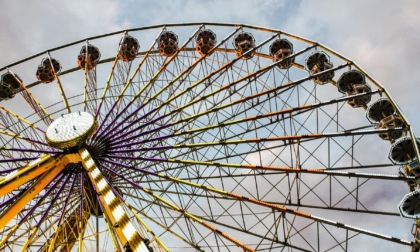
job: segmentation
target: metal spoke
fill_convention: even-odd
[[[8,68],[8,72],[12,74],[14,78],[18,81],[21,90],[20,93],[29,105],[40,118],[47,125],[51,124],[51,123],[53,119],[52,117],[45,109],[35,97],[31,94],[29,90],[13,72],[9,69]]]
[[[49,52],[47,52],[48,59],[51,66],[51,68],[58,86],[60,90],[60,91],[63,101],[68,113],[72,112],[71,111],[67,97],[64,91],[63,86],[61,82],[58,74],[57,71],[56,71],[52,61],[51,56]]]
[[[0,69],[0,141],[0,250],[5,251],[160,251],[317,251],[400,250],[419,247],[420,224],[402,220],[399,215],[417,219],[420,213],[415,204],[419,194],[419,144],[409,122],[385,88],[351,60],[321,44],[280,30],[238,24],[192,23],[188,24],[172,24],[135,28],[87,38],[41,52]],[[81,47],[75,63],[63,58],[63,67],[55,57],[71,56]],[[37,66],[36,75],[25,74]],[[415,236],[409,241],[411,227]]]

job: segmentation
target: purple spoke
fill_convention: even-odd
[[[161,140],[175,136],[174,134],[168,134],[170,135],[166,135],[153,138],[146,139],[129,143],[121,145],[114,146],[114,144],[110,144],[110,150],[123,148],[128,147],[135,145],[141,144],[154,141]],[[133,138],[129,138],[127,139],[122,140],[124,141],[120,141],[117,143],[127,142],[130,140],[134,139]],[[116,151],[111,151],[111,153],[114,153]],[[115,144],[117,144],[116,142]]]
[[[36,203],[35,205],[31,207],[31,208],[22,218],[18,224],[20,226],[33,212],[39,205],[52,191],[63,178],[64,176],[64,174],[60,174],[58,179],[57,180],[48,190]]]
[[[173,110],[165,115],[161,116],[134,129],[117,137],[122,138],[142,128],[167,116],[169,116],[177,110]],[[315,76],[311,76],[295,82],[288,83],[288,85],[283,85],[272,89],[270,92],[277,92],[282,89],[286,89],[286,90],[292,86],[298,85],[302,82],[307,79],[313,78]],[[264,74],[267,70],[276,65],[275,62],[268,67],[260,69],[250,76],[247,76],[246,79],[253,77],[254,75],[258,77],[260,75]],[[219,92],[237,84],[244,80],[242,78],[240,79],[221,87],[218,91]],[[244,99],[240,99],[233,103],[234,104],[247,100],[255,98],[257,96],[249,96]],[[134,136],[127,139],[124,139],[120,141],[114,142],[113,145],[123,142],[127,142],[128,140],[132,140],[133,138],[137,138],[137,136]],[[293,55],[298,55],[308,49],[305,49]],[[336,69],[340,69],[348,64],[344,64],[344,65],[336,67]],[[119,132],[112,133],[111,137],[121,132],[122,130],[117,131]],[[146,114],[148,114],[152,112],[157,109],[153,109]],[[327,73],[334,69],[329,69],[331,70],[326,70]],[[203,79],[212,77],[210,75]],[[131,125],[124,127],[124,129],[131,126]],[[264,92],[259,95],[267,94]],[[286,58],[293,57],[291,56],[287,56]],[[116,138],[111,138],[112,141]],[[174,124],[169,124],[172,125]]]
[[[96,194],[96,199],[100,208],[100,210],[103,214],[105,211],[104,209],[101,201],[98,194]]]
[[[41,145],[50,147],[49,146],[47,143],[36,140],[35,140],[28,138],[24,137],[20,137],[20,139],[22,139],[28,141],[32,143],[40,144]]]
[[[114,140],[114,136],[119,134],[121,132],[134,125],[149,115],[157,109],[153,109],[147,113],[143,115],[139,118],[137,119],[125,126],[121,129],[117,131],[116,130],[116,129],[129,119],[132,115],[137,113],[140,108],[141,110],[142,106],[141,105],[138,109],[125,118],[124,119],[124,120],[120,122],[113,128],[112,128],[110,132],[112,132],[110,135],[105,138],[106,139],[111,141]],[[117,137],[123,137],[137,130],[141,127],[143,127],[143,125],[142,125],[137,128]],[[166,116],[161,116],[147,123],[148,124],[152,122],[153,121],[154,122],[163,118]]]
[[[135,157],[123,156],[109,155],[105,155],[105,157],[121,159],[137,160],[150,161],[154,161],[163,162],[168,161],[168,159],[162,158],[157,158],[141,157]]]
[[[0,175],[2,173],[6,173],[14,171],[20,168],[10,168],[12,169],[8,169],[0,171]]]
[[[122,132],[126,129],[134,125],[138,121],[142,119],[143,118],[140,118],[126,126],[122,129],[111,134],[107,139],[111,140],[109,141],[116,140],[116,138],[122,138],[141,129],[158,121],[166,117],[168,115],[164,115],[158,117],[139,126],[121,135],[117,135]],[[125,139],[121,141],[117,141],[112,144],[117,144],[121,142],[125,142],[128,140],[134,139],[138,137],[140,135],[136,135]],[[169,124],[161,126],[158,128],[152,130],[154,131],[159,130],[170,126],[173,124]],[[147,116],[153,111],[151,111],[146,114],[143,117]]]
[[[81,221],[83,217],[83,172],[80,172],[80,197],[79,214],[79,220]]]
[[[104,123],[108,118],[111,113],[109,112],[112,111],[114,109],[117,104],[119,100],[116,101],[108,112],[100,125],[97,130],[93,137],[96,137],[98,133],[106,133],[109,127],[115,123],[117,119],[119,119],[123,114],[134,102],[138,98],[137,95],[124,107],[124,109],[120,112],[118,113],[116,117],[112,120],[110,124],[108,124],[101,132],[100,130],[102,127]],[[130,115],[125,118],[124,119],[124,120],[128,120],[134,113],[131,113]],[[136,109],[136,111],[140,110],[144,105],[143,104]]]
[[[106,177],[103,177],[103,178],[111,188],[111,189],[115,195],[121,199],[123,199],[122,195],[118,192],[118,191]]]
[[[26,161],[35,160],[39,158],[40,157],[31,157],[29,158],[18,158],[8,159],[4,159],[0,160],[0,164],[1,163],[15,162]],[[0,171],[0,173],[4,172],[5,171]]]
[[[7,200],[0,204],[0,209],[1,209],[13,201],[19,196],[21,195],[18,193],[17,194]],[[30,187],[28,186],[28,187],[24,189],[26,190]]]
[[[22,194],[18,193],[16,194],[4,202],[0,204],[0,209],[1,209],[16,199]],[[28,190],[31,185],[27,185],[23,190],[20,191],[23,192],[24,192]]]
[[[139,168],[132,166],[127,165],[122,163],[113,161],[111,160],[105,159],[101,159],[102,161],[115,165],[123,167],[129,169],[145,173],[151,175],[157,176],[158,174],[157,172],[151,171],[145,169]]]
[[[169,135],[146,139],[122,145],[116,145],[120,143],[125,143],[129,141],[154,132],[159,131],[165,128],[171,127],[180,122],[185,121],[185,119],[181,119],[176,122],[169,123],[155,128],[147,131],[141,132],[134,136],[118,141],[114,141],[109,145],[110,149],[115,149],[127,147],[138,144],[142,144],[148,142],[165,139],[174,136],[174,134],[169,134]],[[311,108],[321,107],[322,106],[340,102],[348,100],[365,95],[366,94],[360,94],[332,100],[311,105]],[[292,111],[290,109],[282,110],[276,112],[274,116],[272,112],[258,117],[254,117],[244,118],[244,120],[235,123],[240,123],[261,118],[262,118],[287,114],[291,114]],[[297,112],[295,116],[306,112],[310,110],[307,106],[303,106],[298,108],[294,108],[292,112]],[[157,119],[152,120],[138,127],[137,130],[149,125],[162,118],[162,116]],[[220,127],[224,126],[223,123],[218,124],[213,127]],[[252,98],[251,96],[245,98],[246,101]],[[380,91],[374,91],[370,94],[375,94]],[[134,132],[133,130],[128,133]],[[289,118],[288,116],[283,118]],[[202,130],[207,130],[205,129],[199,129]],[[184,133],[189,133],[187,132],[181,132]],[[121,137],[126,135],[122,135]]]
[[[141,136],[158,131],[167,127],[172,126],[170,125],[163,125],[165,126],[160,126],[151,130],[137,134],[137,135],[131,137],[125,138],[123,140],[111,142],[109,146],[111,148],[109,149],[114,149],[118,148],[131,146],[134,145],[153,141],[158,140],[160,140],[168,138],[175,136],[174,134],[171,134],[163,136],[152,138],[142,140],[121,145],[117,145],[121,143],[126,143],[131,140],[137,139]],[[126,134],[123,135],[118,138],[123,138]]]
[[[144,104],[140,105],[135,111],[131,113],[120,122],[114,127],[112,128],[110,136],[107,136],[105,139],[110,141],[115,139],[114,136],[117,135],[122,132],[126,129],[134,125],[141,120],[157,110],[157,108],[152,109],[142,116],[121,129],[117,131],[113,131],[116,129],[134,115],[137,114],[138,111],[144,107]],[[146,123],[141,125],[138,127],[123,134],[123,135],[118,136],[116,137],[121,138],[134,132],[144,127],[171,115],[173,112],[170,113],[165,115],[163,115],[158,117]],[[106,132],[110,125],[114,124],[116,119],[118,119],[117,117],[100,133],[106,133]],[[135,100],[131,101],[118,116],[119,117],[131,104]],[[171,126],[173,124],[168,124],[161,127],[163,128]],[[108,112],[107,117],[109,114]]]
[[[98,127],[94,135],[93,134],[93,138],[96,138],[98,133],[100,132],[104,132],[100,130],[103,126],[103,125],[107,120],[109,116],[112,113],[107,112],[109,113],[106,113],[105,117]],[[112,111],[115,107],[117,104],[117,102],[115,102],[112,106],[109,111]],[[127,108],[126,106],[125,110]]]
[[[70,178],[70,174],[68,174],[64,182],[56,193],[51,201],[50,205],[48,207],[44,212],[40,220],[37,225],[38,228],[42,223],[45,218],[50,210],[54,204],[56,200],[57,200],[59,195],[67,184],[67,183]]]
[[[41,153],[52,154],[62,154],[62,152],[60,151],[43,150],[28,149],[18,148],[12,148],[2,147],[4,148],[0,148],[0,150],[12,151],[25,152]]]
[[[64,217],[65,211],[66,213],[66,208],[72,192],[75,184],[77,174],[75,173],[72,180],[72,183],[68,192],[65,203],[63,204],[61,214],[59,220],[57,224],[57,226],[60,226]]]
[[[107,170],[117,176],[123,179],[132,185],[140,189],[143,189],[143,187],[132,181],[133,180],[128,179],[124,176],[115,171],[114,170],[103,165],[99,165],[103,168]]]
[[[115,132],[113,132],[130,118],[134,115],[138,113],[144,106],[142,103],[136,110],[131,113],[120,122],[118,122],[116,126],[109,131],[114,133],[111,133],[111,136],[115,135]],[[146,114],[142,116],[129,124],[128,127],[138,122],[140,120],[146,117],[149,114]],[[110,126],[114,124],[117,118],[116,118],[107,126],[108,127],[101,132],[102,133],[106,133],[106,132],[109,127]],[[122,129],[117,132],[120,132],[127,128],[127,126]],[[129,105],[128,104],[126,108],[128,108]],[[107,135],[107,139],[109,138]],[[150,111],[149,113],[151,113]]]
[[[98,107],[95,112],[95,118],[97,118],[101,109],[104,99],[101,99],[101,101]],[[103,98],[105,98],[104,96]]]
[[[151,133],[174,125],[174,122],[163,125],[151,130],[139,134],[131,137],[125,138],[124,137],[139,130],[160,120],[170,115],[174,112],[172,111],[168,114],[163,115],[158,117],[139,126],[121,135],[118,135],[118,134],[136,123],[144,117],[149,115],[151,113],[157,109],[153,109],[144,115],[140,118],[126,126],[124,128],[112,133],[106,139],[110,141],[114,140],[117,138],[124,138],[123,140],[117,141],[112,142],[110,146],[117,145],[117,144],[138,138],[138,137],[147,133]],[[255,98],[253,96],[249,96],[244,99],[237,100],[236,102],[232,103],[233,104],[234,104]],[[283,88],[281,86],[271,91],[272,92],[279,92],[277,91]],[[181,119],[176,122],[177,123],[183,122],[185,120]],[[167,135],[169,136],[164,136],[167,137],[171,137],[174,135]],[[118,137],[114,137],[116,134],[117,136]],[[116,126],[114,129],[117,128]]]
[[[108,151],[108,153],[130,153],[138,151],[145,151],[156,150],[171,149],[175,147],[173,146],[171,146],[167,145],[169,146],[157,146],[151,147],[133,148],[121,150]]]
[[[137,93],[134,97],[121,112],[120,111],[117,115],[105,129],[101,131],[101,133],[105,133],[111,125],[113,125],[118,118],[121,117],[124,112],[140,97]],[[151,80],[150,79],[149,83],[153,83],[159,76],[163,71],[162,69],[166,69],[166,66],[170,64],[175,57],[177,55],[175,54],[163,65],[161,67],[157,74],[155,74]],[[145,106],[145,104],[141,104],[135,111],[131,113],[126,117],[125,117],[123,121],[118,124],[114,129],[118,127],[124,122],[126,121],[139,111],[141,109]],[[175,80],[179,79],[186,74],[187,74],[192,70],[192,66],[190,66],[179,75],[178,75],[176,79],[173,80],[169,83],[175,83]],[[115,106],[118,101],[117,99],[117,102],[115,102],[110,110],[111,112],[115,107]],[[103,122],[105,122],[109,116],[110,112],[109,114],[108,112]],[[148,112],[147,114],[154,112],[156,108]],[[186,43],[178,50],[182,50],[182,48],[184,48],[187,43]],[[197,62],[197,64],[203,59],[206,57],[202,57]],[[99,132],[99,129],[102,127],[103,123],[100,124],[102,125],[98,128],[97,132]],[[181,84],[185,81],[183,80],[179,83]],[[156,93],[162,92],[164,90],[161,90]],[[151,97],[148,101],[152,101]],[[97,134],[95,132],[94,138]],[[143,117],[145,116],[147,115],[143,115]],[[195,66],[194,63],[193,66]],[[150,96],[153,97],[155,96]]]
[[[170,57],[160,68],[156,74],[150,79],[148,83],[154,83],[155,81],[166,68],[176,57],[179,51],[180,51],[187,46],[188,41],[180,47],[175,54]],[[125,111],[140,97],[140,93],[139,93],[134,96],[134,97],[121,112],[120,111],[117,115],[105,129],[100,132],[103,133],[107,131],[110,126],[114,124],[117,119],[122,116]],[[195,65],[194,63],[193,65],[189,67],[180,74],[178,75],[176,79],[175,79],[170,82],[168,82],[174,84],[176,80],[189,73]],[[125,121],[132,117],[135,113],[131,113],[122,121]],[[113,105],[110,111],[112,111],[119,100],[117,100]],[[142,104],[141,106],[134,111],[138,111],[146,105]],[[106,121],[109,116],[110,113],[108,113],[103,121],[104,122]],[[206,57],[202,57],[195,63],[197,64],[203,59]],[[163,88],[161,90],[156,93],[159,94],[159,92],[163,92]],[[101,123],[101,125],[99,129],[102,127],[103,123]],[[180,84],[184,82],[184,80],[179,83]],[[148,101],[152,101],[151,97]],[[97,134],[95,132],[94,138]],[[155,95],[150,96],[153,97],[157,95]],[[99,130],[95,131],[99,133]]]
[[[15,139],[13,140],[20,139],[30,142],[32,144],[36,143],[37,144],[43,145],[44,146],[48,146],[49,148],[49,145],[47,143],[36,140],[29,138],[21,136],[17,137],[16,136],[12,138]]]

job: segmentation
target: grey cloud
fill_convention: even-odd
[[[245,23],[279,29],[312,39],[328,46],[353,60],[387,88],[414,127],[415,132],[420,136],[420,119],[417,106],[419,94],[420,71],[417,70],[420,44],[420,33],[416,32],[420,24],[420,17],[416,12],[420,6],[420,2],[415,0],[403,1],[324,1],[313,1],[305,0],[291,4],[284,1],[243,1],[239,0],[229,1],[220,0],[214,1],[162,1],[158,3],[146,1],[61,1],[59,7],[56,6],[58,1],[19,1],[8,2],[0,11],[2,38],[0,42],[0,65],[3,66],[43,50],[87,37],[128,28],[164,23],[201,22],[205,21]],[[369,226],[381,224],[381,220],[374,220]]]

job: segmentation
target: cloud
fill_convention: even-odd
[[[312,1],[302,1],[300,5],[288,19],[285,28],[296,34],[307,37],[325,45],[348,57],[360,66],[375,79],[385,87],[400,106],[414,127],[415,132],[420,136],[420,119],[416,116],[417,110],[413,102],[420,94],[419,88],[420,72],[415,69],[418,64],[420,37],[419,32],[414,32],[420,23],[420,18],[414,11],[420,7],[420,1],[405,1],[401,2],[389,1],[354,1],[344,4],[338,1],[329,0],[320,2]]]
[[[50,0],[41,2],[23,1],[26,3],[18,2],[8,2],[7,7],[0,9],[0,23],[5,24],[2,29],[2,38],[0,45],[2,55],[0,62],[2,66],[44,50],[87,37],[123,29],[125,22],[122,17],[120,7],[116,2],[111,0],[99,1],[90,1],[88,2],[79,0],[73,1],[65,1],[60,3]]]
[[[176,0],[172,1],[164,1],[158,4],[148,1],[128,1],[123,4],[125,10],[135,9],[139,12],[128,14],[131,20],[138,21],[144,25],[168,23],[199,22],[236,22],[250,24],[267,25],[274,9],[282,8],[286,5],[286,1],[271,0],[267,1],[260,0],[254,1],[233,0],[228,2],[223,0],[209,1]]]
[[[321,1],[284,1],[268,0],[264,1],[238,0],[227,1],[223,0],[207,1],[180,0],[166,1],[120,1],[106,0],[84,1],[80,0],[59,2],[51,0],[40,1],[10,1],[0,9],[0,17],[2,36],[0,43],[0,65],[4,66],[38,52],[84,38],[129,28],[169,23],[200,22],[217,22],[242,23],[268,27],[285,31],[314,40],[333,49],[354,61],[385,87],[400,106],[413,126],[416,133],[420,136],[420,118],[418,114],[417,103],[419,95],[420,72],[418,68],[420,33],[416,32],[420,24],[420,17],[417,11],[420,6],[420,2],[416,0],[399,1],[361,0],[343,2],[331,0]],[[396,195],[384,195],[372,193],[366,195],[366,201],[381,195],[381,200],[376,202],[377,206],[389,206],[388,198],[397,201]],[[391,225],[382,228],[380,219],[366,223],[367,228],[377,228],[386,233]],[[347,212],[333,217],[339,219],[345,219]],[[404,220],[404,224],[399,223],[402,229],[409,225]],[[265,160],[271,154],[263,152]],[[376,144],[367,145],[372,150]],[[150,45],[142,45],[142,50]],[[320,211],[319,216],[326,214]],[[250,155],[247,160],[254,159]]]

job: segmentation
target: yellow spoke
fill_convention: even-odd
[[[53,119],[52,117],[40,103],[32,94],[28,89],[13,72],[9,69],[8,70],[18,82],[22,90],[20,93],[24,99],[28,102],[29,106],[33,109],[35,113],[37,113],[39,117],[43,120],[46,125],[50,125],[52,123]]]
[[[206,228],[212,231],[212,232],[221,236],[247,251],[256,251],[251,248],[243,243],[239,241],[225,233],[219,230],[208,223],[203,221],[203,220],[196,216],[184,210],[155,194],[150,190],[145,188],[142,188],[142,190],[152,196],[160,202],[161,202],[168,206],[173,210],[178,212],[185,216],[186,218],[190,219],[195,222],[200,224]]]
[[[54,76],[57,82],[57,84],[60,90],[63,101],[68,113],[72,112],[71,111],[68,101],[66,96],[62,85],[59,77],[53,65],[50,54],[51,53],[47,52],[48,57],[51,67],[52,70],[54,74]]]

